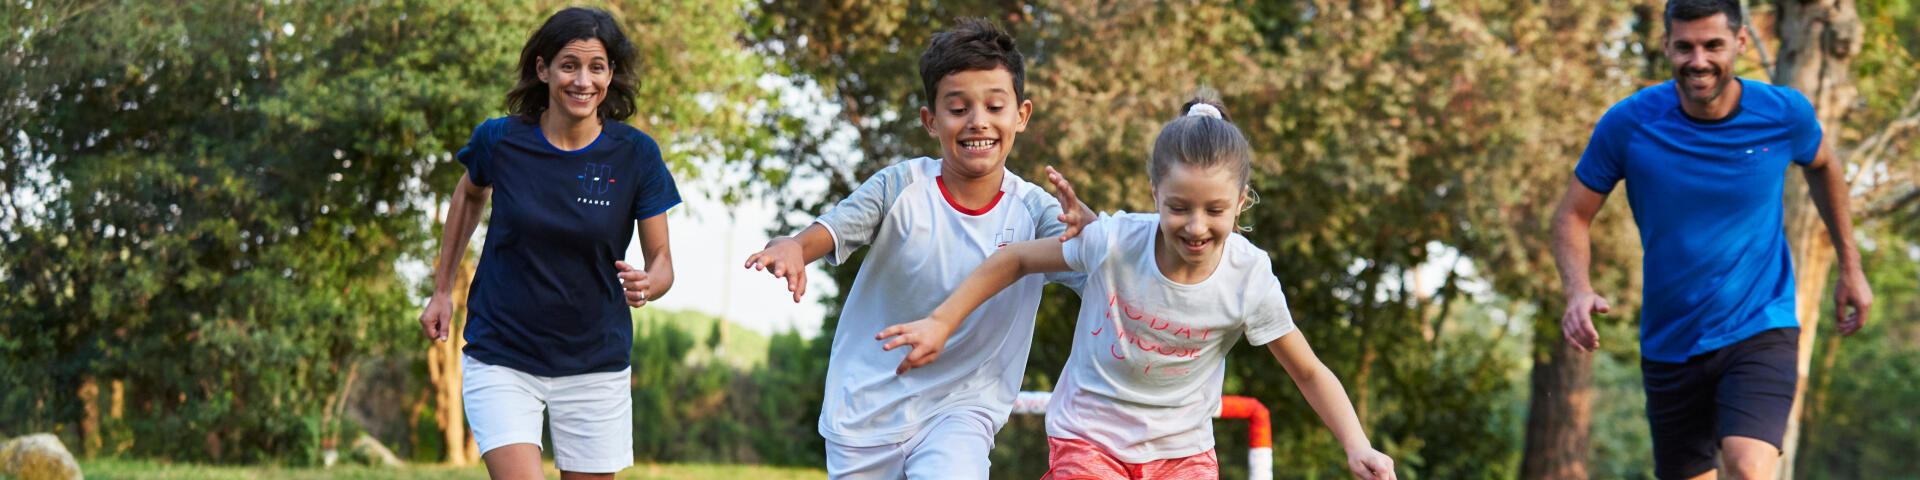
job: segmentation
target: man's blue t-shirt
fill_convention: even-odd
[[[476,128],[467,146],[456,154],[474,185],[491,188],[492,215],[468,301],[469,319],[464,352],[480,361],[546,377],[617,371],[629,367],[633,326],[615,262],[624,259],[638,221],[660,214],[679,203],[680,197],[655,141],[637,129],[618,122],[606,122],[599,137],[583,150],[563,151],[548,142],[537,125],[525,123],[518,116],[490,119]]]
[[[1674,363],[1735,343],[1767,329],[1797,326],[1792,262],[1782,226],[1784,173],[1790,161],[1804,166],[1814,160],[1821,141],[1822,130],[1806,97],[1794,90],[1739,78],[1742,88],[1739,106],[1723,120],[1696,120],[1683,113],[1673,81],[1649,87],[1614,105],[1601,119],[1574,173],[1579,182],[1598,193],[1609,193],[1620,180],[1627,182],[1627,195],[1643,246],[1644,305],[1641,320],[1642,355],[1649,360]]]

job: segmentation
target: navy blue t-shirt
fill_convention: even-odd
[[[1740,78],[1742,90],[1737,108],[1727,118],[1707,121],[1686,117],[1672,81],[1649,87],[1614,105],[1601,119],[1574,173],[1579,182],[1595,192],[1608,193],[1623,180],[1643,248],[1642,356],[1655,361],[1675,363],[1732,344],[1768,329],[1796,326],[1793,266],[1782,226],[1784,174],[1790,163],[1806,165],[1815,159],[1823,134],[1810,102],[1797,91]]]
[[[469,316],[464,353],[480,361],[546,377],[617,371],[629,367],[633,326],[614,262],[624,259],[638,220],[660,215],[681,201],[655,140],[631,126],[608,121],[596,141],[577,151],[563,151],[549,143],[537,125],[525,123],[518,116],[490,119],[476,128],[468,144],[456,154],[474,185],[491,188],[492,215],[468,301]]]

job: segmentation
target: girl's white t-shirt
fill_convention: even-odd
[[[1222,260],[1210,276],[1197,284],[1180,284],[1167,279],[1156,266],[1154,250],[1159,218],[1155,213],[1103,215],[1061,248],[1071,270],[1088,274],[1071,352],[1048,406],[1046,425],[1049,436],[1083,440],[1095,444],[1124,462],[1139,463],[1192,456],[1214,448],[1211,418],[1220,406],[1226,354],[1232,342],[1244,335],[1251,345],[1265,345],[1296,329],[1279,282],[1272,272],[1269,255],[1236,233],[1225,241]]]

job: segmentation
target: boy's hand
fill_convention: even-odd
[[[1351,471],[1359,478],[1365,480],[1393,480],[1397,479],[1393,470],[1393,462],[1387,455],[1369,447],[1360,450],[1350,451],[1348,455],[1348,465]]]
[[[926,365],[937,359],[955,328],[947,323],[933,318],[925,318],[913,322],[891,326],[876,335],[876,340],[886,340],[893,337],[882,346],[883,350],[890,351],[901,346],[912,346],[910,352],[897,369],[896,375],[902,374],[908,370]]]
[[[615,265],[620,272],[616,275],[621,281],[624,292],[625,301],[630,307],[637,308],[644,306],[648,301],[647,297],[650,286],[647,272],[635,268],[623,261],[616,261]]]
[[[1064,212],[1056,218],[1066,224],[1066,229],[1059,239],[1063,242],[1076,236],[1087,225],[1091,223],[1097,218],[1097,214],[1086,205],[1078,199],[1071,186],[1065,178],[1051,166],[1046,166],[1047,180],[1055,186],[1055,195]]]
[[[802,247],[798,241],[790,237],[778,237],[769,241],[765,249],[749,256],[744,268],[767,271],[777,278],[783,278],[787,280],[789,290],[795,303],[800,303],[806,287],[806,275],[804,255]]]

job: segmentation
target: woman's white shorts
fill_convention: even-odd
[[[462,354],[463,392],[466,417],[482,456],[493,448],[520,443],[540,446],[542,435],[542,409],[546,410],[551,419],[555,465],[559,470],[583,473],[615,473],[633,464],[631,368],[616,372],[594,373],[557,377],[536,376],[507,367],[486,364]]]

